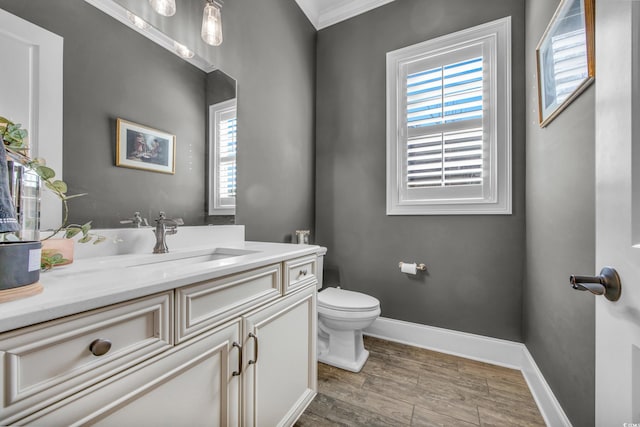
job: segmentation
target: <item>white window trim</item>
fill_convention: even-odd
[[[237,109],[237,101],[235,98],[230,100],[215,104],[209,107],[209,155],[210,159],[209,164],[209,207],[208,214],[212,216],[235,215],[235,207],[221,206],[220,203],[218,179],[219,151],[218,147],[217,128],[218,116],[222,113],[231,109]]]
[[[387,53],[387,215],[455,215],[478,214],[512,214],[511,129],[511,17],[501,19]],[[403,166],[406,136],[404,136],[403,99],[404,82],[400,72],[401,67],[415,60],[420,60],[452,51],[461,46],[468,46],[475,43],[483,43],[487,46],[492,46],[489,50],[490,72],[489,89],[490,99],[489,114],[483,118],[483,128],[490,131],[489,147],[491,176],[489,192],[482,199],[442,198],[435,200],[402,200],[403,180]]]

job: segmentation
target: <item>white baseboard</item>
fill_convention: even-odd
[[[570,422],[536,364],[533,358],[524,344],[515,342],[423,325],[380,317],[371,326],[364,331],[366,335],[436,351],[514,369],[521,370],[544,419],[547,425],[551,427],[572,427]]]

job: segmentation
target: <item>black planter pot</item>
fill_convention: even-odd
[[[20,241],[16,242],[0,242],[0,290],[15,288],[35,283],[39,280],[40,272],[40,264],[41,242],[37,241]]]

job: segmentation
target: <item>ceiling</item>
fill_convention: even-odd
[[[295,0],[307,16],[315,28],[319,30],[375,8],[390,2],[394,0]]]

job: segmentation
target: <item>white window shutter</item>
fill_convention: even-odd
[[[209,215],[234,215],[236,202],[236,180],[237,172],[236,163],[237,141],[237,115],[236,100],[234,99],[210,106],[209,118],[210,122],[210,141],[209,200]]]

